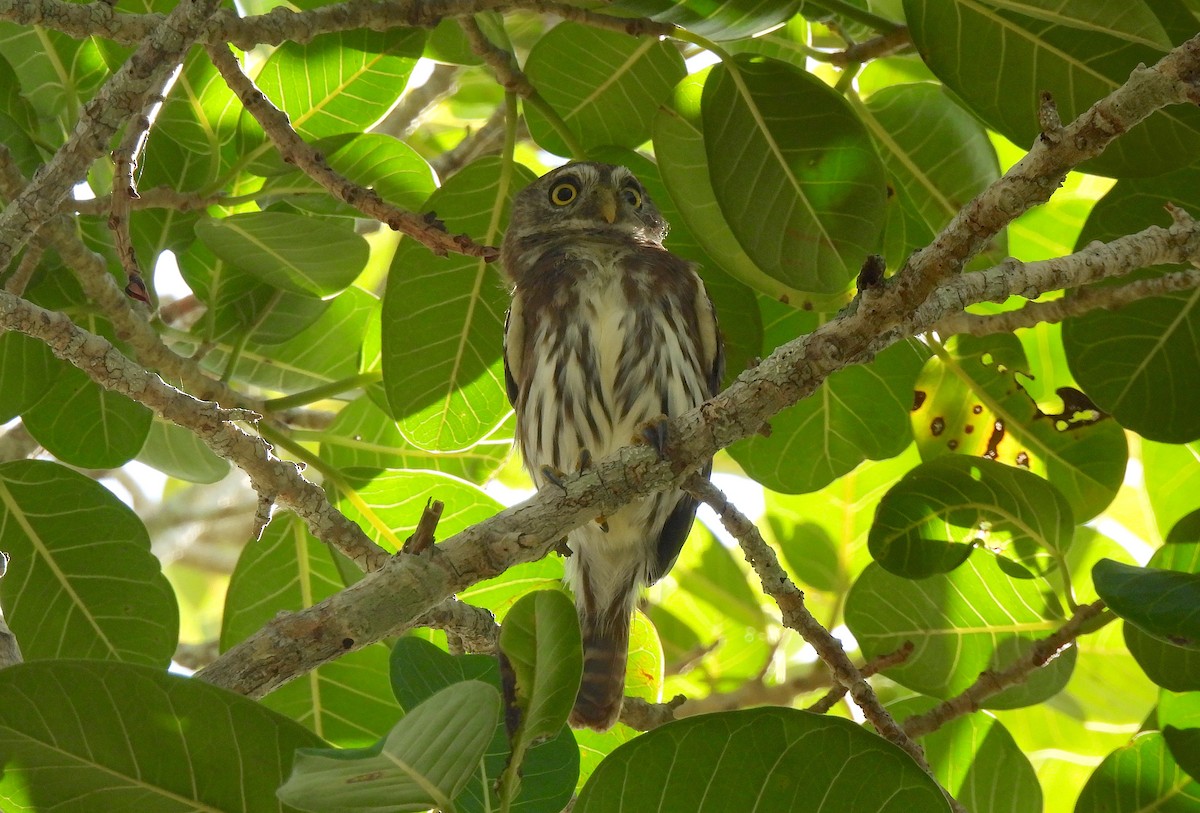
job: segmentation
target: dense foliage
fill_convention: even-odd
[[[1044,92],[1065,124],[1200,31],[1197,0],[621,0],[589,3],[294,0],[296,15],[250,0],[225,7],[164,88],[161,108],[127,110],[66,187],[37,192],[57,212],[32,239],[0,216],[3,298],[0,370],[0,549],[11,555],[0,604],[26,662],[0,671],[0,805],[5,810],[429,810],[587,811],[943,811],[995,811],[1200,811],[1200,303],[1195,270],[1138,266],[1121,237],[1172,223],[1166,203],[1200,216],[1200,110],[1167,105],[1071,174],[1049,202],[1027,211],[961,261],[963,274],[1009,275],[1102,241],[1113,278],[1092,285],[1069,263],[1040,302],[1071,301],[1066,313],[1019,320],[1026,296],[975,304],[951,326],[891,337],[715,458],[719,484],[758,524],[819,621],[844,640],[856,663],[882,665],[870,685],[925,750],[931,774],[866,725],[848,698],[823,715],[801,712],[837,684],[729,540],[698,524],[677,565],[636,615],[627,691],[675,721],[649,731],[573,732],[564,725],[580,670],[579,637],[557,554],[512,566],[511,545],[491,554],[504,572],[458,591],[460,601],[496,613],[500,654],[466,654],[453,625],[415,626],[401,638],[366,626],[343,654],[269,692],[168,673],[168,664],[254,657],[232,647],[331,597],[346,611],[363,576],[321,507],[260,467],[215,427],[227,420],[263,437],[384,551],[399,551],[431,499],[445,503],[438,540],[475,525],[529,492],[514,452],[500,356],[507,290],[485,247],[500,243],[512,195],[551,166],[581,157],[631,166],[673,226],[667,246],[698,264],[726,334],[729,384],[777,350],[854,308],[863,261],[879,253],[891,277],[1034,144],[1057,133]],[[51,159],[70,163],[96,131],[95,98],[175,1],[0,3],[0,199],[8,205]],[[328,190],[255,114],[256,97],[230,85],[210,47],[229,39],[256,86],[335,173],[417,217],[395,232]],[[183,392],[149,396],[96,344],[37,333],[60,313]],[[207,422],[184,392],[232,411]],[[443,225],[464,251],[430,250]],[[330,634],[314,623],[296,648]],[[126,195],[128,158],[140,199]]]

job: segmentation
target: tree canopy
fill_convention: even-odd
[[[0,552],[0,806],[7,811],[781,811],[1200,811],[1200,225],[1200,3],[1196,0],[340,0],[0,0]],[[572,158],[629,165],[672,225],[666,246],[696,264],[719,314],[729,363],[722,393],[671,423],[666,456],[636,444],[536,495],[516,460],[500,350],[508,295],[496,258],[513,196],[540,174]],[[676,566],[638,606],[621,724],[603,734],[565,726],[582,666],[578,627],[555,548],[568,530],[672,486],[709,505]],[[715,453],[715,486],[695,473]]]

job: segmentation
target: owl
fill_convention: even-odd
[[[512,303],[506,320],[504,358],[507,395],[516,412],[518,445],[525,465],[539,489],[640,438],[664,452],[666,418],[690,410],[717,393],[724,368],[723,346],[711,302],[693,266],[662,247],[669,226],[629,168],[581,161],[555,169],[528,186],[515,199],[501,251],[502,265],[512,287]],[[566,579],[574,594],[584,645],[583,679],[570,719],[572,726],[606,730],[617,720],[623,699],[631,614],[640,590],[661,578],[673,566],[693,522],[697,503],[690,495],[674,489],[631,503],[608,517],[598,517],[567,535]]]

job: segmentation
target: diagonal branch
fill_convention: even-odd
[[[183,0],[149,35],[141,45],[82,109],[75,130],[63,145],[18,195],[11,200],[0,215],[0,269],[5,268],[36,231],[56,214],[60,205],[75,184],[84,178],[90,166],[103,152],[112,138],[126,121],[142,112],[163,87],[185,52],[202,33],[204,24],[218,6],[220,0]]]

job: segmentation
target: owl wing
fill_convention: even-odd
[[[706,373],[707,397],[711,398],[719,393],[725,370],[725,356],[723,342],[711,300],[701,283],[698,287],[695,305],[700,340],[701,362]],[[698,505],[697,500],[685,492],[676,503],[664,524],[657,542],[655,560],[651,564],[647,574],[650,585],[654,583],[669,571],[674,564],[690,531]],[[711,460],[701,470],[706,479],[711,473]]]
[[[503,356],[506,391],[510,405],[516,408],[520,390],[519,382],[522,376],[522,362],[524,358],[524,338],[525,328],[522,310],[522,301],[518,292],[514,297],[505,318]]]

